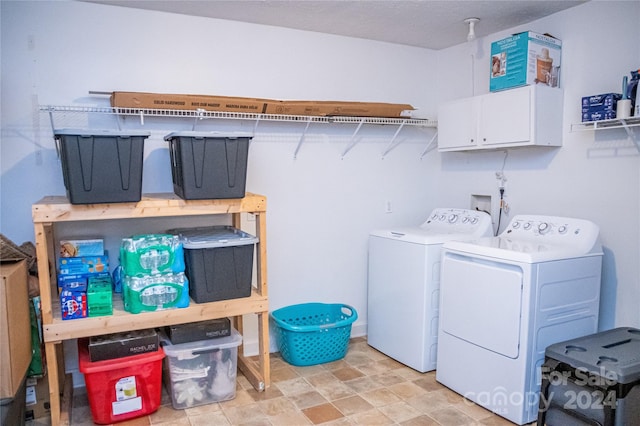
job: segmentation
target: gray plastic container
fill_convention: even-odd
[[[65,187],[70,203],[77,204],[135,202],[140,201],[141,196],[144,146],[144,140],[150,136],[150,132],[73,129],[57,129],[54,133],[61,160]]]
[[[214,226],[209,227],[170,230],[168,233],[179,235],[183,245],[185,260],[185,272],[190,282],[189,293],[194,302],[203,303],[251,296],[254,247],[259,238],[230,226]]]
[[[175,194],[186,200],[243,198],[245,194],[248,151],[249,142],[254,135],[247,133],[231,133],[183,131],[170,133],[164,138],[169,144],[172,172],[173,185]]]
[[[538,425],[558,426],[609,425],[621,426],[640,425],[640,329],[622,327],[559,343],[547,347],[545,353]]]
[[[242,342],[242,336],[233,327],[229,336],[183,343],[174,345],[165,335],[161,333],[161,339],[165,356],[163,364],[163,374],[165,385],[172,399],[173,409],[186,409],[196,406],[234,399],[236,395],[237,363],[238,348]]]

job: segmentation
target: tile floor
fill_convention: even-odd
[[[212,426],[235,425],[274,426],[285,425],[296,426],[321,424],[329,426],[348,425],[440,425],[445,426],[462,425],[513,425],[510,422],[465,399],[435,381],[435,372],[420,373],[395,361],[367,345],[365,337],[351,339],[348,352],[344,359],[331,363],[307,367],[295,367],[288,364],[277,354],[271,354],[271,386],[264,392],[256,392],[242,373],[238,373],[236,399],[182,410],[173,410],[169,394],[163,391],[162,406],[152,415],[117,424],[121,426],[167,425],[176,426]],[[71,414],[72,426],[93,425],[86,393],[76,390]],[[26,423],[30,426],[43,426],[51,423],[46,418]]]

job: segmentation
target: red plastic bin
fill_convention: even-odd
[[[95,362],[91,362],[89,358],[87,339],[78,339],[79,369],[84,375],[89,403],[94,423],[99,424],[110,424],[150,414],[158,409],[161,403],[162,377],[162,363],[165,356],[162,348],[154,352]]]

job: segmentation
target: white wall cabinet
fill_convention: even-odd
[[[441,104],[438,110],[438,151],[461,151],[487,149],[496,149],[525,146],[545,146],[556,147],[562,145],[562,127],[563,93],[561,89],[538,85],[532,85],[509,90],[455,100]]]

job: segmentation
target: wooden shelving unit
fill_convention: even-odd
[[[248,193],[241,199],[215,200],[182,200],[172,193],[144,194],[140,202],[134,203],[71,205],[66,197],[56,196],[45,197],[32,206],[38,266],[43,328],[51,406],[51,423],[55,426],[67,421],[68,413],[61,412],[61,401],[58,377],[58,361],[56,355],[56,346],[66,340],[123,331],[158,327],[224,317],[232,317],[234,325],[242,335],[242,314],[256,314],[258,318],[259,350],[258,368],[244,359],[242,347],[238,349],[238,367],[258,391],[263,391],[270,384],[267,280],[266,267],[266,196]],[[256,231],[259,241],[256,246],[257,283],[250,297],[201,304],[191,303],[188,307],[135,314],[125,312],[120,301],[114,300],[114,314],[110,316],[87,318],[63,321],[60,316],[60,310],[57,298],[56,271],[50,266],[55,264],[55,223],[66,222],[138,219],[142,218],[231,214],[234,227],[241,228],[240,215],[243,211],[256,216]]]

